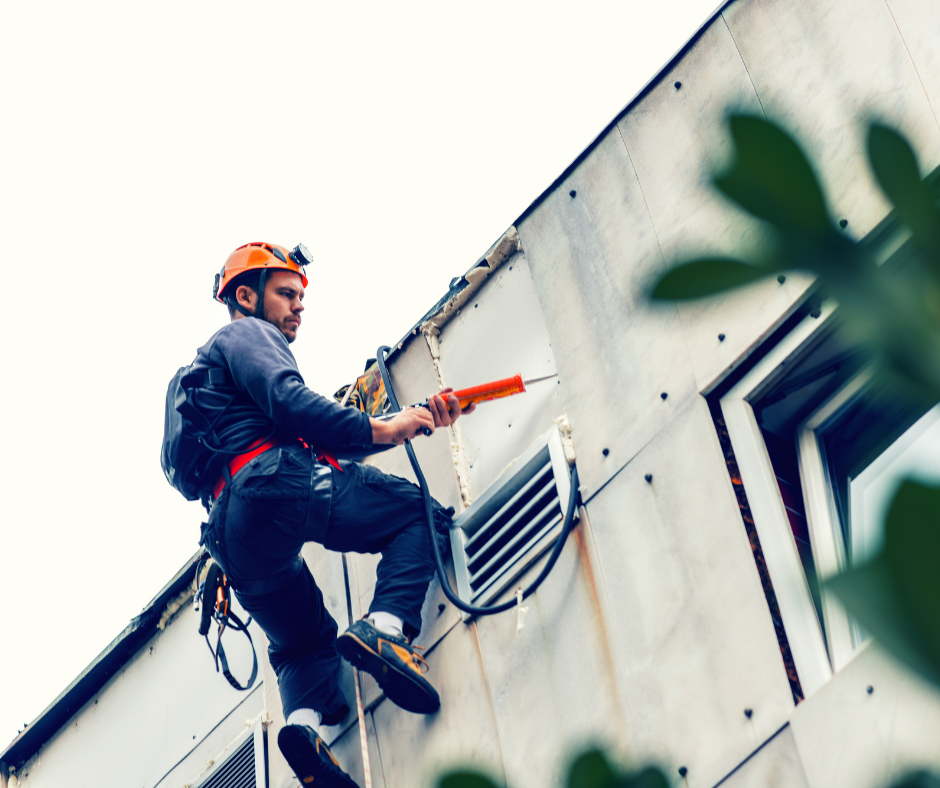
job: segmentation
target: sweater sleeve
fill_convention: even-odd
[[[347,408],[310,390],[304,383],[286,339],[275,326],[253,318],[245,318],[232,323],[216,337],[215,349],[222,354],[237,387],[248,395],[275,424],[290,435],[299,437],[311,444],[325,448],[338,449],[354,446],[368,446],[372,444],[372,427],[369,417],[358,410]]]

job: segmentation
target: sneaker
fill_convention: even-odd
[[[411,649],[408,642],[404,637],[392,635],[376,628],[367,618],[354,623],[337,639],[336,646],[340,655],[357,668],[371,674],[389,699],[400,707],[410,712],[428,714],[437,711],[440,706],[439,694],[423,676],[428,664]]]
[[[313,729],[305,725],[285,725],[278,733],[278,747],[289,765],[302,784],[325,788],[359,788],[357,784],[341,769],[336,759],[330,752],[326,745]]]

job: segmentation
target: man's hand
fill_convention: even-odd
[[[452,394],[453,388],[448,388],[429,398],[427,409],[421,407],[407,408],[387,421],[372,420],[373,442],[381,444],[391,443],[399,446],[407,439],[412,439],[427,429],[433,432],[435,428],[450,426],[463,414],[472,413],[475,409],[475,403],[465,410],[461,409],[459,400]]]

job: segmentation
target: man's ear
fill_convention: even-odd
[[[237,302],[249,310],[253,310],[257,299],[257,293],[252,289],[245,285],[242,285],[237,288],[235,293]]]

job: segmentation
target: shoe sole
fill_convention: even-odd
[[[315,747],[304,732],[289,726],[281,729],[278,735],[278,747],[291,768],[302,785],[311,785],[315,788],[360,788],[357,784],[342,770],[325,760],[315,751]]]
[[[404,671],[389,663],[354,634],[346,632],[337,639],[337,650],[343,658],[355,667],[368,673],[373,676],[387,697],[400,708],[413,713],[428,714],[436,712],[440,707],[439,698],[429,695],[423,684],[407,673],[411,671]]]

